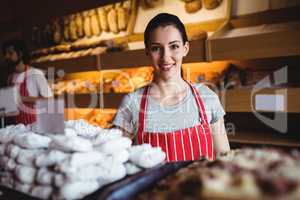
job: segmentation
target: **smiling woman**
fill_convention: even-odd
[[[166,158],[169,162],[174,161],[195,160],[205,157],[209,159],[214,159],[216,153],[225,152],[230,149],[224,126],[223,117],[225,113],[216,94],[203,84],[192,84],[184,80],[181,75],[182,63],[183,58],[188,54],[189,48],[189,44],[184,26],[177,16],[165,13],[161,13],[154,17],[147,25],[144,35],[145,51],[151,61],[154,68],[154,78],[152,83],[125,96],[114,120],[113,124],[121,129],[128,134],[133,134],[137,143],[148,143],[154,146],[160,146],[167,156]]]

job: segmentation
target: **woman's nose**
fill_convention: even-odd
[[[167,48],[163,48],[162,55],[160,56],[164,59],[169,58],[171,54],[170,53],[169,49]]]

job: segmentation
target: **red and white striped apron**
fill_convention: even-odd
[[[215,156],[212,137],[204,106],[204,105],[197,90],[189,83],[191,88],[197,104],[199,111],[199,115],[201,120],[200,124],[193,127],[178,130],[171,132],[145,132],[145,118],[147,106],[147,101],[149,89],[149,86],[146,86],[141,100],[139,116],[139,125],[137,135],[138,144],[148,143],[153,146],[157,146],[161,147],[166,154],[166,162],[180,161],[184,161],[197,160],[200,158],[205,157],[210,160],[213,160]]]
[[[22,123],[26,125],[29,124],[34,123],[36,120],[35,107],[33,103],[27,103],[21,102],[21,105],[19,105],[19,115],[16,116],[16,123]],[[19,88],[20,96],[23,97],[28,97],[30,96],[27,88],[27,75],[28,67],[29,66],[25,65],[25,71],[24,78],[23,82],[19,84]]]

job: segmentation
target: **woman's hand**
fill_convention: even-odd
[[[212,124],[210,124],[210,126],[212,133],[214,148],[216,153],[223,153],[231,150],[230,149],[230,148],[226,131],[223,118],[220,118],[218,121]]]

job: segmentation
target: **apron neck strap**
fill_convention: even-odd
[[[145,118],[147,105],[147,101],[148,93],[150,87],[149,85],[145,87],[142,97],[140,105],[139,116],[139,121],[138,126],[139,126],[138,130],[139,132],[143,132],[145,127]]]
[[[145,87],[142,97],[140,105],[139,116],[138,131],[139,131],[143,132],[145,128],[145,118],[147,110],[148,95],[150,87],[149,85]],[[197,106],[199,111],[199,116],[204,123],[208,124],[207,116],[206,114],[204,105],[199,93],[196,89],[190,82],[186,81],[190,87],[192,91],[194,97],[196,101]]]

